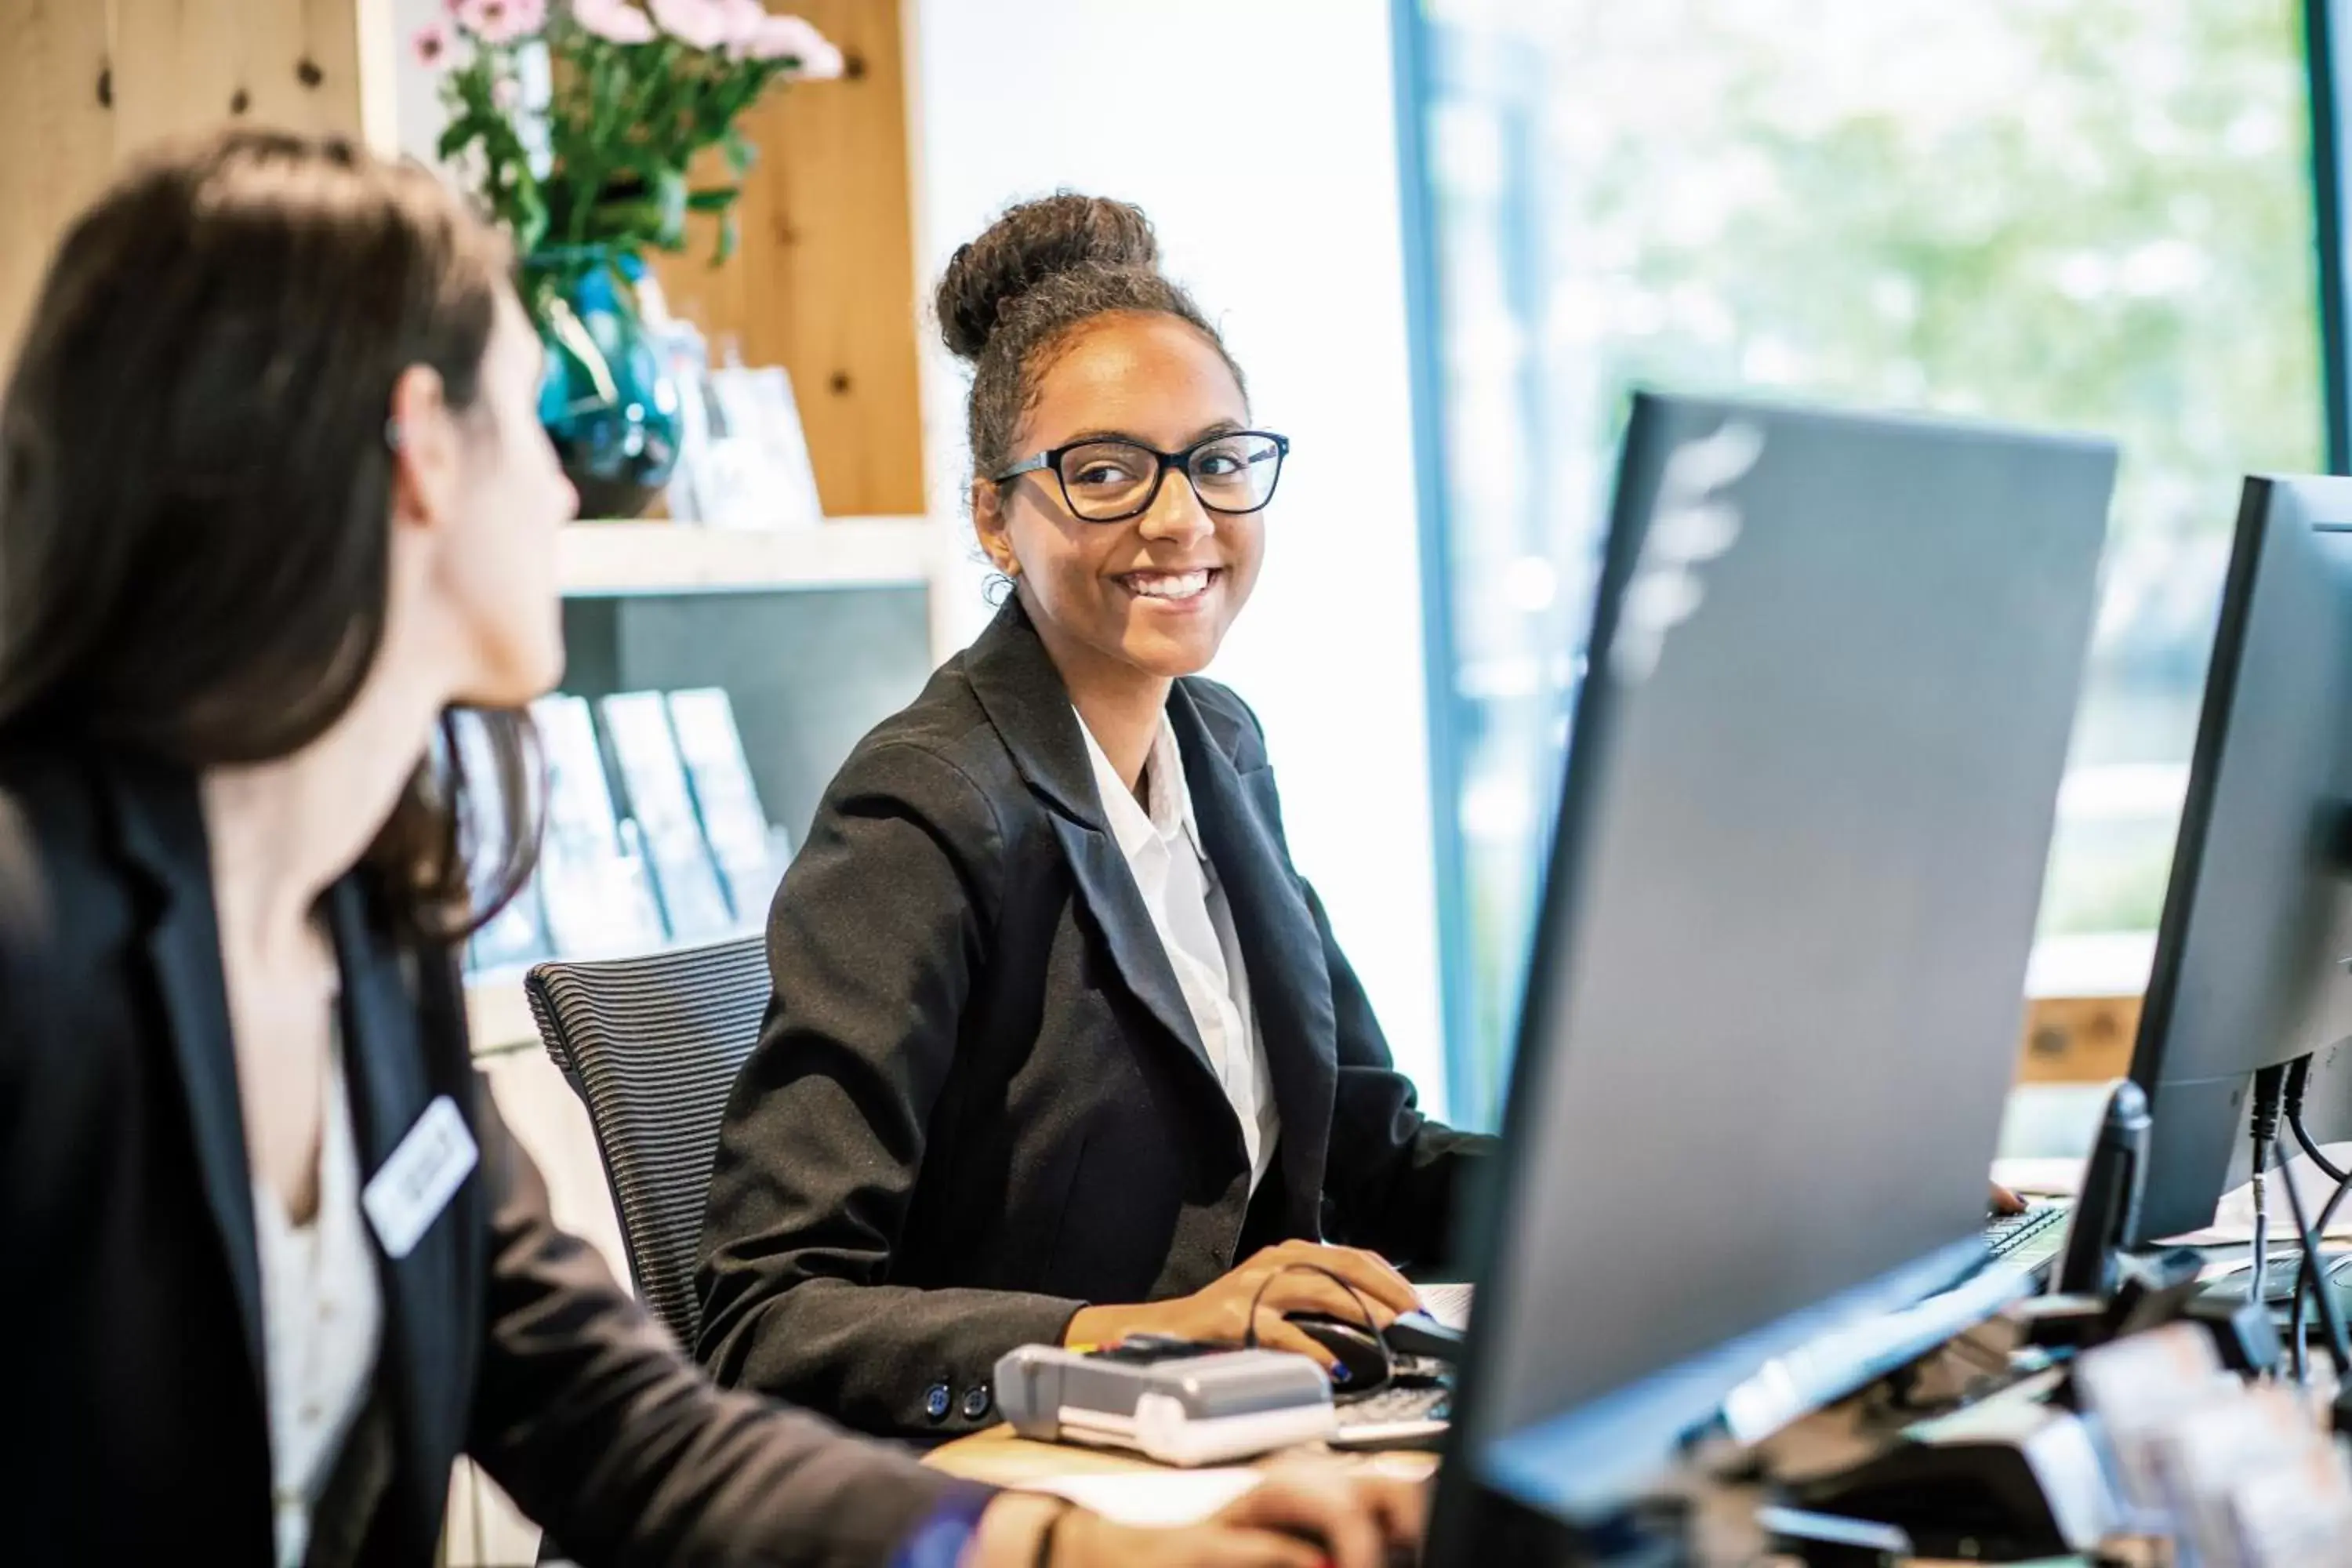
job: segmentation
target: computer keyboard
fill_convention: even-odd
[[[1339,1400],[1336,1406],[1337,1428],[1328,1441],[1334,1447],[1402,1447],[1434,1445],[1446,1433],[1454,1391],[1447,1382],[1395,1384],[1363,1396]]]
[[[2018,1215],[1996,1216],[1986,1223],[1983,1235],[1992,1261],[2038,1270],[2054,1260],[2063,1247],[2071,1205],[2061,1202],[2035,1204]]]

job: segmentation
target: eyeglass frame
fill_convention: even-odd
[[[1068,513],[1076,521],[1108,524],[1128,521],[1145,514],[1154,505],[1171,469],[1181,469],[1202,509],[1227,516],[1248,516],[1262,510],[1272,501],[1290,447],[1289,438],[1274,432],[1252,428],[1218,431],[1176,452],[1167,452],[1125,436],[1096,434],[1032,455],[988,479],[999,488],[1032,472],[1052,471]],[[1066,478],[1058,467],[1063,458],[1080,447],[1116,443],[1152,456],[1159,463],[1150,488],[1139,506],[1113,517],[1092,517],[1081,511],[1069,495]],[[1193,456],[1209,446],[1240,437],[1253,437],[1271,441],[1276,448],[1276,475],[1264,499],[1250,508],[1239,510],[1220,508],[1202,498],[1189,466]]]

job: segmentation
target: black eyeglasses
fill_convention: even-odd
[[[1204,509],[1233,516],[1262,510],[1272,500],[1289,444],[1287,438],[1273,433],[1245,430],[1220,433],[1177,452],[1164,452],[1131,440],[1100,437],[1084,439],[1035,454],[991,477],[1000,486],[1032,471],[1054,471],[1069,510],[1083,521],[1114,523],[1143,514],[1154,502],[1170,469],[1182,469]]]

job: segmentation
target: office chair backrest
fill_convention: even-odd
[[[771,987],[762,938],[751,935],[718,943],[631,959],[546,962],[533,966],[524,983],[529,1005],[549,1054],[586,1105],[617,1212],[625,1252],[637,1294],[691,1354],[700,1326],[693,1274],[722,1113],[740,1066],[754,1046]]]

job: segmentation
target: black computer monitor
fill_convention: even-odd
[[[2326,1055],[2352,1031],[2352,905],[2342,873],[2342,811],[2352,795],[2352,480],[2331,478],[2252,478],[2245,484],[2225,583],[2173,863],[2130,1073],[2149,1097],[2153,1122],[2147,1184],[2135,1245],[2210,1224],[2220,1195],[2252,1167],[2249,1095],[2253,1072],[2312,1053]],[[2312,1100],[2326,1121],[2336,1115],[2324,1075]]]
[[[1482,1219],[1484,1258],[1434,1536],[1439,1563],[1494,1561],[1495,1495],[1557,1518],[1602,1508],[1666,1461],[1677,1440],[1769,1359],[1847,1316],[1906,1304],[1949,1283],[1981,1258],[1987,1173],[2010,1080],[2049,839],[2091,622],[2116,453],[2106,441],[1646,395],[1635,400],[1625,441],[1524,1004],[1494,1207]]]

